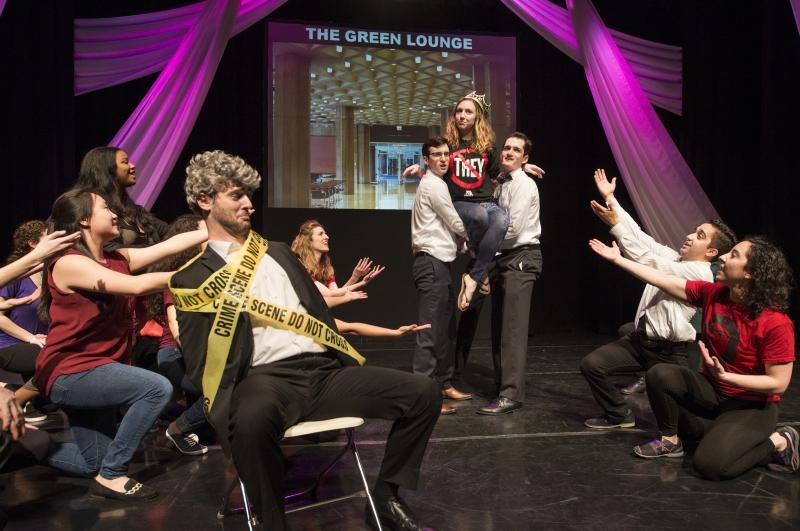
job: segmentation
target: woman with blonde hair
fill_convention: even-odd
[[[359,299],[366,298],[366,293],[357,290],[367,284],[386,268],[373,263],[371,259],[367,257],[361,258],[353,270],[350,277],[342,287],[337,286],[335,273],[329,253],[329,237],[319,221],[311,219],[305,221],[300,227],[292,243],[291,248],[298,256],[302,264],[314,281],[329,307]]]

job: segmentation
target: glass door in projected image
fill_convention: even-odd
[[[414,164],[422,165],[421,144],[393,143],[371,143],[374,173],[369,184],[376,185],[371,187],[371,202],[379,209],[410,209],[418,181],[417,177],[404,179],[401,174],[405,168]]]

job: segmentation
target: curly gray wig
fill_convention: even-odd
[[[202,152],[193,156],[186,168],[186,180],[184,186],[187,202],[192,210],[196,213],[202,213],[197,205],[198,198],[204,194],[209,197],[213,197],[216,193],[225,188],[230,182],[234,182],[242,187],[246,193],[250,194],[260,187],[261,177],[258,172],[240,157],[228,154],[220,150]]]

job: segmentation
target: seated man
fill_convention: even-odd
[[[226,453],[231,455],[265,530],[286,529],[283,506],[284,461],[279,444],[285,429],[297,423],[343,416],[355,416],[394,420],[373,494],[384,529],[423,529],[398,494],[398,487],[415,488],[426,445],[439,415],[442,401],[438,386],[428,378],[379,367],[359,367],[360,355],[341,337],[321,295],[296,256],[285,243],[267,242],[250,230],[250,216],[254,210],[249,196],[260,184],[260,175],[241,159],[217,150],[196,155],[187,167],[186,192],[188,204],[205,219],[210,237],[206,251],[173,277],[172,286],[187,370],[193,381],[202,384],[208,416]],[[366,521],[374,526],[370,510]]]
[[[604,410],[604,416],[586,419],[585,426],[594,429],[630,428],[635,426],[635,419],[623,396],[610,380],[610,375],[646,370],[658,363],[670,363],[686,366],[689,347],[695,340],[696,332],[691,320],[696,311],[694,307],[674,298],[651,285],[646,285],[635,316],[633,332],[593,351],[582,359],[580,368],[590,387],[595,400]],[[735,243],[735,234],[721,219],[710,220],[695,228],[678,251],[658,243],[650,236],[646,234],[614,198],[616,178],[608,182],[604,170],[598,169],[594,175],[595,183],[607,206],[591,201],[590,205],[595,214],[608,226],[626,257],[638,263],[647,265],[664,273],[687,280],[699,280],[713,282],[711,263],[730,250]]]

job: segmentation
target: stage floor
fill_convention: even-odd
[[[637,429],[600,433],[583,428],[584,418],[599,412],[578,369],[580,357],[610,338],[592,337],[531,338],[527,378],[528,399],[523,409],[502,417],[479,416],[475,413],[486,397],[457,403],[458,414],[440,418],[428,448],[419,490],[401,493],[425,523],[436,530],[509,530],[700,529],[739,530],[800,528],[800,475],[786,475],[759,468],[727,482],[710,482],[694,476],[688,459],[646,461],[632,456],[631,448],[656,433],[644,394],[629,399],[637,417]],[[246,529],[244,517],[236,514],[218,522],[215,516],[230,472],[219,446],[200,458],[183,457],[168,449],[162,431],[149,435],[131,467],[132,473],[162,493],[153,503],[135,504],[90,498],[86,491],[88,480],[63,477],[44,467],[35,467],[4,476],[0,502],[11,518],[6,530],[80,529],[105,530]],[[290,527],[296,530],[363,530],[364,500],[356,499],[288,516]],[[294,444],[287,448],[290,475],[302,479],[342,447],[341,438],[318,445]],[[371,482],[378,468],[389,422],[370,421],[358,431],[358,445]],[[357,347],[367,356],[371,364],[409,369],[412,344],[361,343]],[[464,373],[465,389],[489,394],[491,390],[491,362],[486,342],[479,342]],[[351,459],[345,457],[322,486],[322,496],[338,496],[358,489],[360,482]],[[782,404],[780,423],[800,422],[800,393],[796,377]]]

